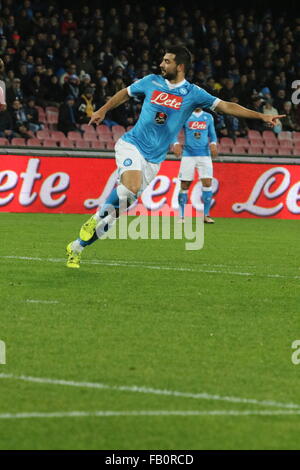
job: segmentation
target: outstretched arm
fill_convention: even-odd
[[[91,118],[88,124],[91,125],[92,123],[99,124],[104,120],[105,116],[108,111],[117,107],[129,100],[130,96],[128,94],[127,88],[125,88],[119,91],[100,108],[92,114]]]
[[[231,102],[224,101],[220,101],[217,105],[215,109],[217,112],[221,112],[223,113],[232,115],[240,118],[255,119],[259,119],[263,121],[272,127],[276,124],[276,120],[286,116],[284,115],[272,115],[260,113],[241,106],[235,103]]]

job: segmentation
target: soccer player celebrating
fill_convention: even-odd
[[[132,96],[143,95],[144,100],[140,116],[134,127],[123,135],[116,143],[115,148],[116,161],[118,168],[119,179],[117,187],[113,189],[104,204],[80,229],[79,238],[68,244],[67,249],[67,266],[71,268],[79,268],[82,250],[103,236],[107,230],[111,227],[124,208],[133,203],[149,183],[154,179],[160,168],[160,164],[166,157],[170,145],[174,140],[188,118],[195,109],[200,107],[209,109],[243,118],[260,119],[272,126],[280,116],[268,115],[250,110],[235,103],[222,101],[208,93],[196,85],[190,83],[185,79],[192,62],[191,53],[184,46],[172,46],[167,49],[160,65],[161,75],[151,74],[135,82],[130,86],[119,91],[100,108],[92,114],[89,124],[100,124],[105,118],[106,113],[129,100]],[[114,207],[114,212],[107,209]]]
[[[185,206],[188,200],[188,190],[194,178],[194,170],[197,168],[202,184],[202,197],[204,205],[204,222],[212,224],[215,221],[209,217],[209,213],[212,196],[212,185],[213,169],[211,156],[216,158],[217,154],[217,138],[212,115],[203,111],[201,108],[196,108],[183,126],[185,139],[185,143],[183,149],[179,142],[175,142],[173,147],[175,155],[179,158],[182,154],[182,158],[179,173],[179,178],[181,182],[181,188],[179,192],[178,199],[180,214],[180,222],[184,222],[184,212]]]

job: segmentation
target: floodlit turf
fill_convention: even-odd
[[[0,449],[299,449],[300,366],[292,363],[292,342],[300,337],[299,308],[300,303],[299,222],[278,220],[218,219],[214,226],[205,225],[205,247],[199,251],[185,251],[182,240],[113,240],[99,241],[84,251],[82,267],[78,270],[65,268],[65,245],[76,237],[81,224],[88,218],[84,215],[0,214],[1,245],[0,256],[1,317],[0,338],[6,343],[7,365],[0,365],[0,374],[12,374],[11,378],[0,376]],[[69,380],[71,384],[35,382],[27,377]],[[15,413],[42,413],[41,417],[16,418]],[[64,414],[80,410],[91,415],[74,417]],[[157,415],[129,415],[124,412],[148,412],[157,411]],[[123,412],[112,416],[94,416],[94,412]],[[46,416],[53,412],[62,413],[59,418]],[[182,412],[181,416],[165,414],[161,412]],[[87,382],[106,385],[92,388]],[[193,416],[185,414],[192,411],[204,413]],[[299,408],[287,407],[289,403],[299,404]],[[42,258],[40,260],[19,259],[22,257]],[[277,403],[258,403],[268,400]],[[225,415],[214,415],[219,410]],[[269,415],[258,415],[267,410]],[[228,415],[230,409],[237,414]],[[246,410],[255,414],[245,415]]]

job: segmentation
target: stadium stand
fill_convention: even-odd
[[[14,119],[11,106],[14,99],[19,99],[25,110],[30,97],[35,99],[39,124],[44,129],[36,131],[29,121],[25,125],[27,131],[21,134],[14,121],[9,136],[1,126],[2,112],[0,112],[0,145],[40,145],[56,141],[55,145],[72,147],[113,149],[115,141],[134,125],[139,116],[142,100],[135,98],[109,112],[100,127],[88,126],[91,109],[97,109],[118,90],[149,73],[159,73],[159,64],[165,47],[169,44],[185,44],[194,54],[194,64],[186,78],[222,99],[230,100],[261,112],[271,109],[288,115],[274,130],[266,129],[261,121],[238,122],[226,118],[216,127],[220,145],[219,152],[249,154],[271,153],[298,155],[300,138],[300,105],[291,99],[291,85],[300,75],[300,19],[285,11],[277,14],[268,10],[257,12],[242,6],[235,11],[223,9],[200,9],[196,1],[191,1],[188,10],[184,3],[162,7],[158,4],[141,6],[130,0],[115,10],[110,7],[97,8],[97,16],[87,1],[78,8],[53,0],[49,6],[26,0],[26,9],[23,3],[4,0],[0,3],[0,15],[2,19],[0,53],[6,68],[0,72],[0,80],[4,80],[7,92],[8,111]],[[60,105],[70,109],[70,120],[73,130],[65,133],[58,130]],[[66,107],[66,99],[72,96],[75,106]],[[88,89],[92,97],[89,102],[83,96]],[[69,14],[73,17],[72,28],[67,27]],[[212,113],[217,124],[217,115]],[[182,133],[178,141],[183,142]]]

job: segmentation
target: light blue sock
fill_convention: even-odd
[[[111,216],[107,217],[103,222],[104,224],[109,219],[110,221],[104,226],[101,229],[103,233],[108,231],[112,224],[115,220],[119,217],[120,201],[120,196],[122,201],[127,201],[127,208],[137,196],[130,191],[124,186],[122,184],[113,189],[105,201],[101,208],[97,214],[100,219],[99,224],[102,218],[103,219],[110,214],[112,206],[115,210],[114,221],[111,223]],[[79,238],[78,240],[81,246],[83,247],[93,244],[98,238],[96,231],[92,238],[88,241],[84,241]],[[121,210],[124,204],[125,203],[121,203]],[[119,195],[118,192],[118,187],[119,189]]]
[[[202,187],[202,198],[204,205],[204,215],[208,217],[210,209],[212,197],[212,188],[210,187]]]
[[[186,190],[180,190],[179,194],[178,195],[178,201],[180,213],[180,217],[184,218],[184,212],[186,203],[187,205],[188,197],[188,191]]]

